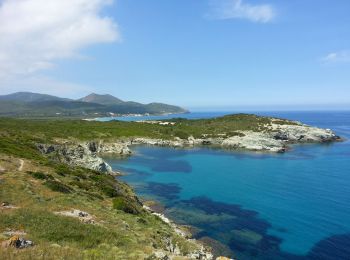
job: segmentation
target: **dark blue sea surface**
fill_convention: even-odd
[[[165,214],[181,224],[188,224],[194,227],[194,237],[213,244],[217,254],[231,255],[241,259],[350,259],[350,141],[345,141],[340,143],[326,144],[298,145],[285,154],[268,154],[248,152],[239,152],[200,148],[188,149],[179,149],[142,146],[132,147],[135,155],[125,159],[108,159],[113,168],[128,173],[122,179],[134,187],[139,196],[159,201],[165,205]],[[311,125],[332,129],[339,135],[345,138],[350,138],[350,112],[335,112],[264,112],[258,114],[298,120]],[[208,112],[205,117],[211,117]]]

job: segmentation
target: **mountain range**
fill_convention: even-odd
[[[19,92],[0,96],[0,116],[29,117],[85,117],[92,116],[97,117],[132,114],[154,114],[177,113],[184,113],[188,112],[186,109],[176,106],[160,103],[152,103],[146,104],[130,101],[124,101],[118,98],[108,94],[103,95],[92,93],[89,95],[76,100],[67,98],[63,98],[45,94],[26,92]]]

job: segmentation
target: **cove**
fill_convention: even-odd
[[[139,196],[149,199],[160,201],[165,207],[165,214],[180,224],[193,225],[195,238],[212,243],[218,254],[232,255],[240,259],[346,259],[350,254],[350,145],[347,141],[329,145],[309,145],[295,146],[292,151],[284,154],[269,154],[227,151],[206,148],[180,149],[141,146],[131,147],[135,155],[125,159],[111,158],[107,159],[113,168],[128,173],[120,179],[132,185]],[[331,128],[344,137],[350,137],[350,113],[334,113],[332,115],[328,113],[289,115],[294,119],[320,126]]]

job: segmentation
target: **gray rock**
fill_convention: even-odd
[[[96,147],[94,143],[76,144],[67,143],[63,144],[52,145],[40,144],[36,145],[41,153],[48,155],[52,155],[61,162],[70,165],[75,166],[79,166],[94,170],[108,173],[112,173],[112,168],[103,159],[98,156],[97,152],[94,151]]]
[[[27,240],[26,240],[23,238],[19,238],[18,243],[17,241],[16,247],[20,249],[27,248],[33,246],[34,246],[34,245],[33,241]]]

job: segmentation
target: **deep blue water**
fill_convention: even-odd
[[[207,241],[215,238],[215,247],[218,254],[232,255],[242,259],[350,259],[350,141],[326,145],[298,145],[286,154],[267,154],[247,152],[235,152],[204,148],[186,149],[179,149],[141,146],[133,147],[135,155],[125,159],[108,159],[113,168],[129,173],[121,179],[132,185],[138,194],[145,198],[160,201],[165,205],[165,214],[182,224],[188,224],[195,227],[195,237]],[[312,125],[333,129],[340,136],[350,139],[350,112],[266,112],[258,114],[275,116],[297,120]]]

